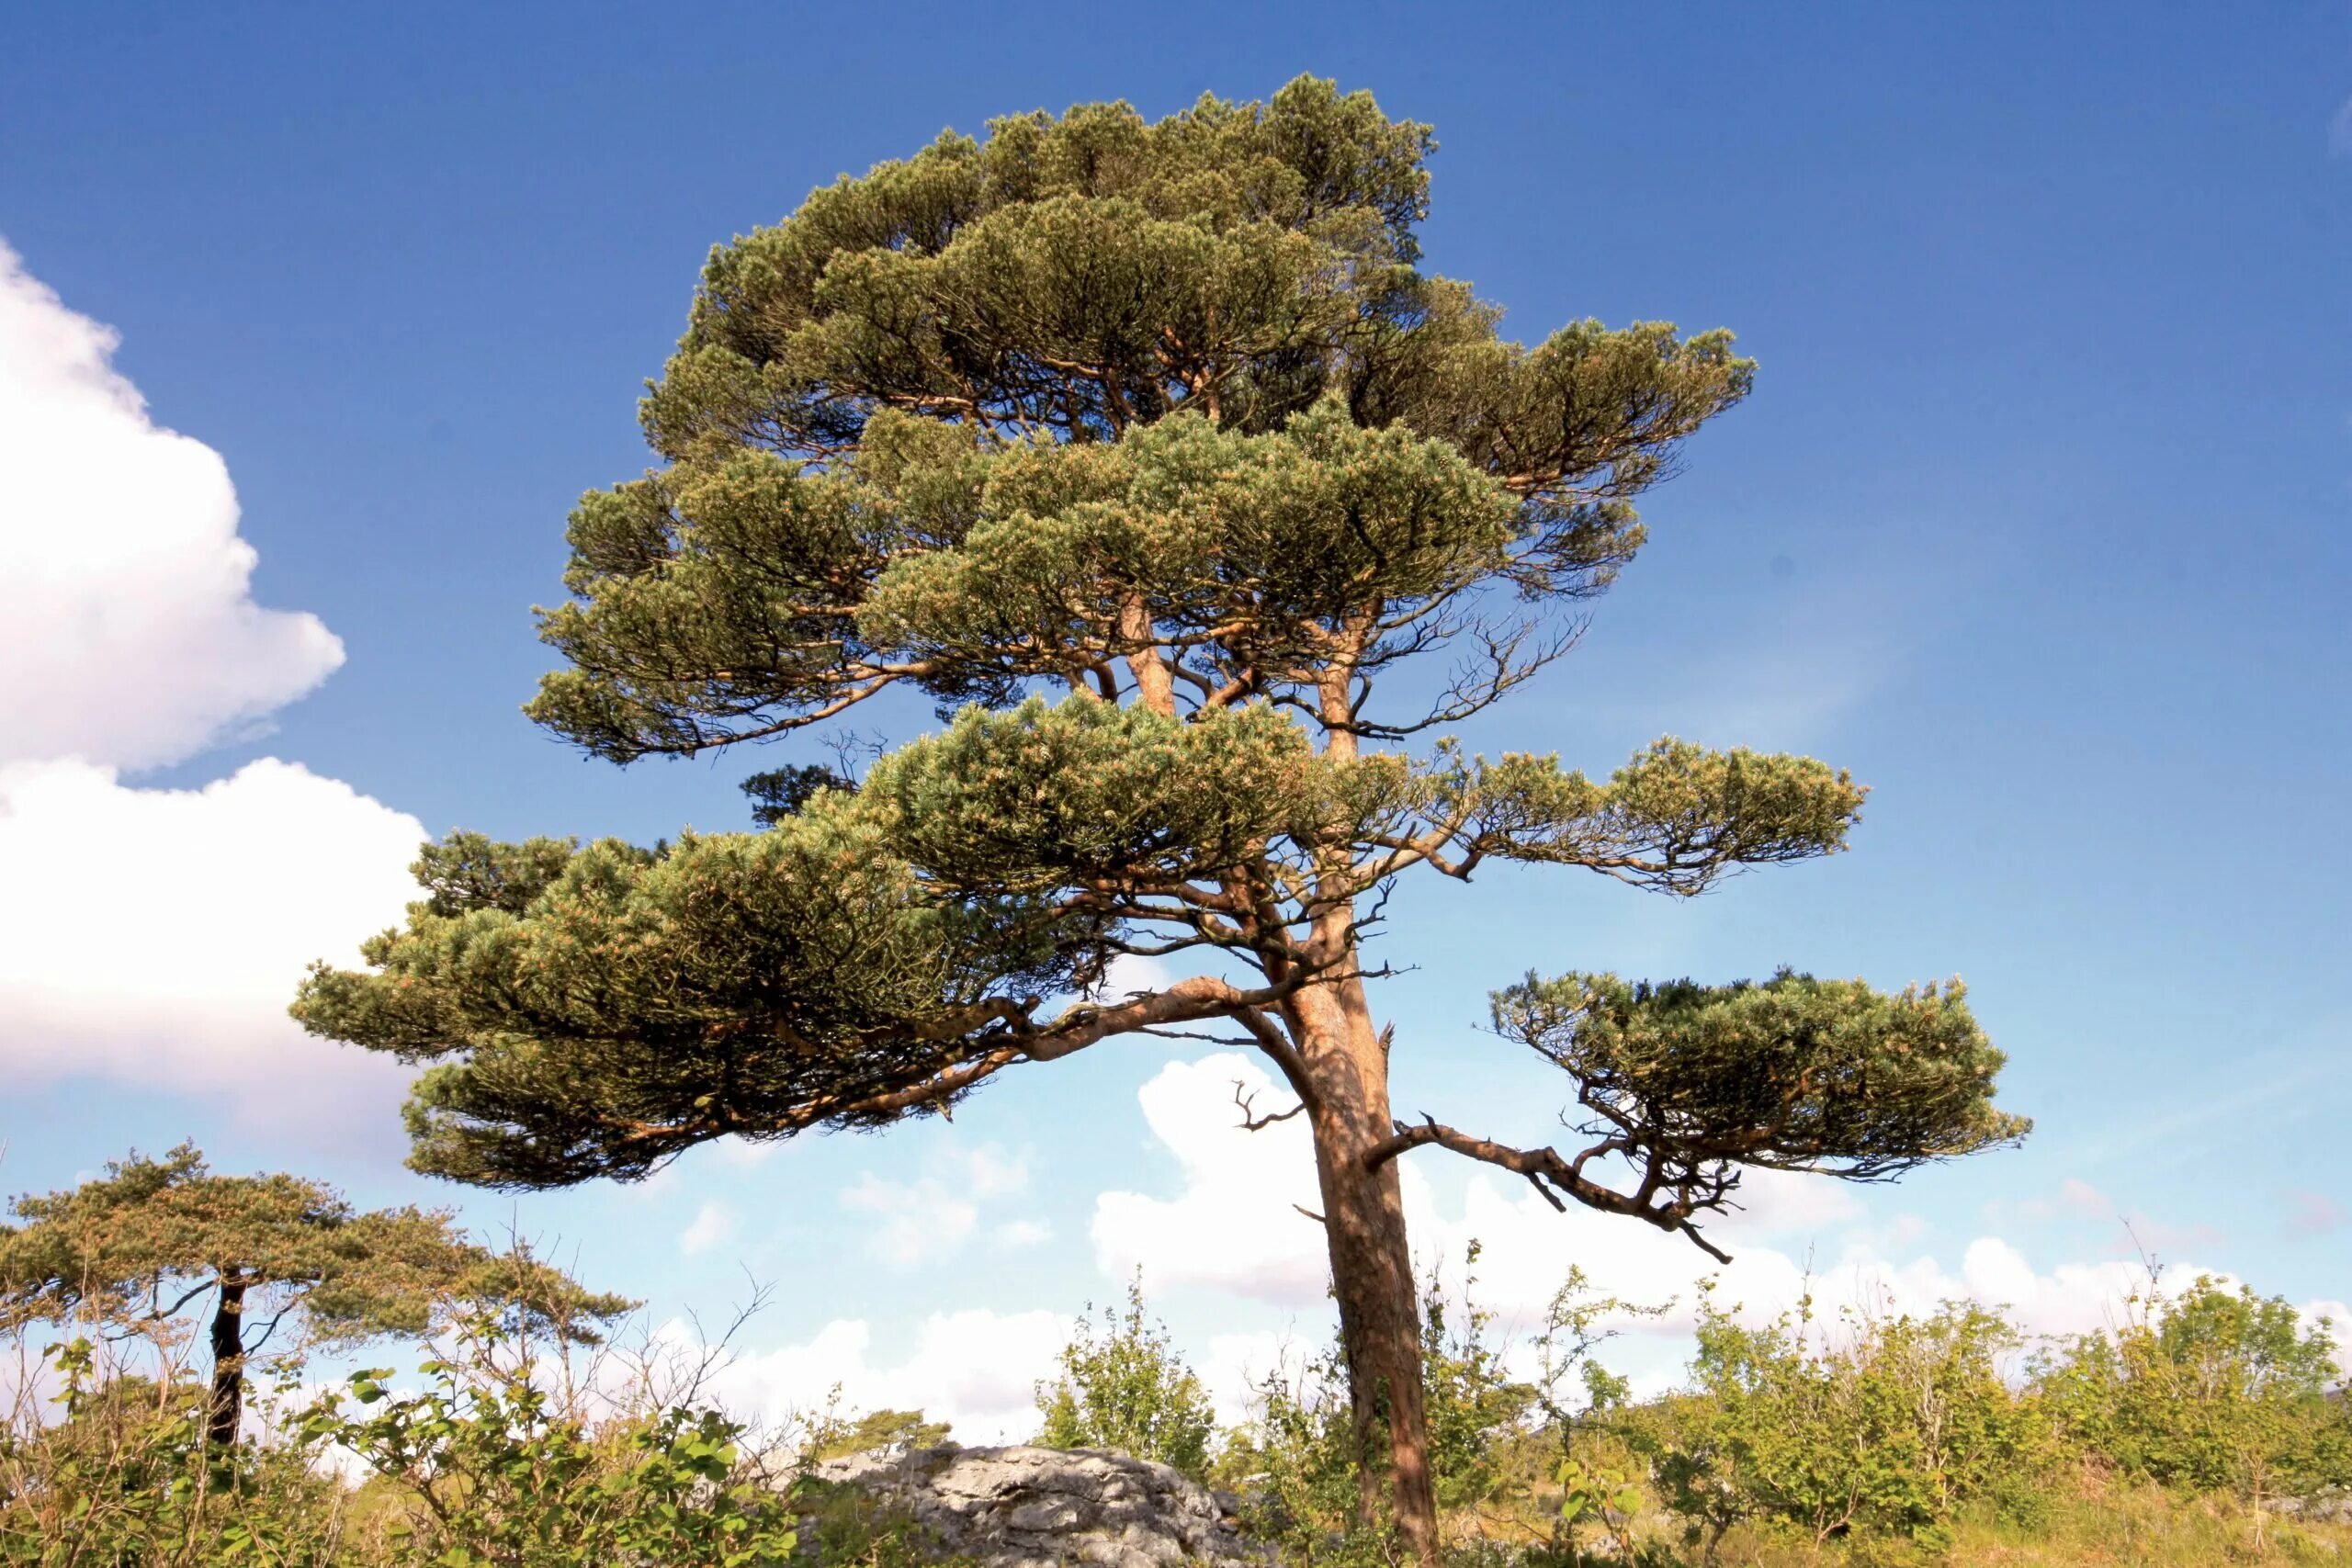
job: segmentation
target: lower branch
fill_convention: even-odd
[[[1430,1144],[1523,1176],[1556,1210],[1564,1210],[1560,1193],[1595,1210],[1637,1218],[1664,1230],[1682,1233],[1717,1262],[1730,1263],[1731,1256],[1703,1238],[1692,1219],[1694,1212],[1719,1203],[1723,1188],[1716,1186],[1713,1201],[1693,1199],[1687,1189],[1678,1188],[1669,1199],[1657,1193],[1656,1181],[1644,1182],[1644,1195],[1623,1194],[1583,1175],[1577,1166],[1550,1148],[1522,1149],[1472,1136],[1426,1118],[1419,1125],[1396,1122],[1393,1137],[1367,1152],[1363,1162],[1371,1170],[1413,1149]]]

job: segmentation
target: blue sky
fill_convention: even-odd
[[[400,1169],[395,1084],[295,1035],[275,1014],[278,972],[390,918],[412,827],[637,837],[743,823],[735,781],[777,753],[616,769],[572,756],[516,713],[546,662],[526,610],[554,596],[571,499],[643,468],[633,400],[674,338],[707,248],[791,209],[809,187],[1001,112],[1123,96],[1151,115],[1321,73],[1437,128],[1429,264],[1476,282],[1529,337],[1577,315],[1732,326],[1762,366],[1754,399],[1704,434],[1646,510],[1653,539],[1568,663],[1476,737],[1607,767],[1657,733],[1824,755],[1874,787],[1853,853],[1672,905],[1605,883],[1518,872],[1408,893],[1393,908],[1399,1104],[1507,1135],[1542,1136],[1557,1094],[1474,1028],[1487,989],[1536,966],[1726,977],[1787,964],[1890,984],[1960,973],[2010,1062],[2002,1098],[2039,1121],[2030,1145],[1863,1194],[1794,1190],[1763,1204],[1728,1281],[1768,1294],[1805,1255],[1931,1287],[2091,1292],[2127,1238],[2307,1302],[2351,1296],[2352,1190],[2333,1137],[2352,1111],[2344,794],[2352,750],[2352,6],[1676,7],[897,8],[867,15],[788,6],[20,7],[0,25],[0,237],[67,310],[109,325],[150,419],[219,453],[240,510],[190,480],[217,568],[231,528],[257,552],[252,599],[311,622],[254,622],[238,590],[192,609],[199,570],[158,570],[100,639],[30,562],[107,581],[109,553],[181,500],[88,501],[117,467],[28,433],[0,434],[0,785],[21,795],[0,830],[0,1190],[59,1186],[124,1149],[197,1136],[222,1167],[297,1166],[377,1201],[458,1202],[474,1221],[560,1239],[586,1272],[672,1314],[740,1296],[744,1268],[784,1287],[757,1329],[770,1396],[830,1367],[881,1397],[963,1347],[1011,1365],[1136,1261],[1200,1357],[1319,1322],[1310,1285],[1260,1286],[1302,1255],[1250,1151],[1216,1120],[1226,1067],[1132,1042],[1005,1083],[947,1127],[691,1157],[648,1187],[505,1199],[434,1186]],[[1432,1247],[1484,1228],[1501,1292],[1583,1265],[1664,1289],[1679,1268],[1619,1225],[1542,1225],[1426,1155]],[[1001,1388],[934,1400],[982,1422]]]

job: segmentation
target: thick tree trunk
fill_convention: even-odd
[[[1418,1297],[1395,1160],[1367,1169],[1366,1156],[1392,1134],[1385,1042],[1372,1023],[1361,982],[1351,977],[1305,991],[1285,1010],[1314,1088],[1312,1123],[1327,1238],[1351,1387],[1360,1475],[1359,1512],[1367,1524],[1377,1518],[1385,1491],[1406,1552],[1424,1564],[1435,1562],[1437,1540],[1434,1495],[1429,1471]],[[1387,1452],[1377,1452],[1377,1436],[1385,1427]]]
[[[246,1281],[235,1273],[223,1273],[219,1289],[219,1298],[210,1326],[212,1371],[208,1426],[208,1449],[215,1453],[224,1452],[236,1442],[241,1426],[243,1381],[243,1317]]]

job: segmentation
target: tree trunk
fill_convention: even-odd
[[[207,1442],[209,1450],[219,1455],[235,1444],[241,1427],[243,1378],[243,1316],[247,1280],[236,1272],[224,1272],[220,1281],[219,1298],[210,1326],[212,1372]]]
[[[1405,1551],[1423,1564],[1435,1562],[1437,1537],[1434,1495],[1429,1472],[1418,1293],[1406,1227],[1396,1161],[1367,1169],[1366,1156],[1392,1134],[1385,1042],[1372,1024],[1361,981],[1351,977],[1305,990],[1284,1010],[1315,1090],[1310,1118],[1357,1444],[1360,1520],[1375,1523],[1385,1489]],[[1387,1453],[1377,1453],[1377,1434],[1385,1427]]]

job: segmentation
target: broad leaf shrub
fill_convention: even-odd
[[[751,1463],[738,1442],[745,1428],[709,1409],[670,1407],[592,1427],[559,1397],[525,1378],[482,1374],[495,1363],[479,1359],[427,1361],[420,1370],[430,1382],[422,1392],[401,1394],[389,1385],[390,1370],[364,1371],[350,1381],[351,1415],[336,1401],[320,1405],[304,1419],[303,1439],[350,1452],[400,1500],[381,1528],[400,1559],[456,1568],[586,1568],[605,1564],[703,1564],[736,1568],[788,1562],[798,1544],[793,1499]]]
[[[2009,1483],[2043,1472],[2055,1456],[2047,1416],[2036,1400],[2004,1381],[2000,1359],[2017,1348],[2017,1336],[1998,1317],[1973,1306],[1951,1305],[1926,1318],[1845,1314],[1834,1326],[1818,1323],[1809,1301],[1758,1327],[1745,1326],[1709,1292],[1702,1293],[1691,1393],[1672,1402],[1654,1452],[1654,1473],[1668,1508],[1689,1521],[1687,1535],[1714,1562],[1724,1532],[1747,1519],[1817,1545],[1840,1537],[1898,1539],[1934,1552],[1951,1543],[1951,1519],[1967,1502],[2008,1497]]]
[[[142,1374],[107,1339],[80,1336],[38,1347],[18,1344],[17,1368],[35,1374],[20,1380],[0,1438],[0,1562],[17,1568],[198,1568],[209,1564],[311,1568],[341,1562],[351,1512],[345,1488],[315,1470],[302,1450],[280,1445],[241,1445],[224,1453],[206,1451],[207,1385],[195,1380]],[[35,1407],[42,1391],[51,1393],[52,1411],[45,1417]]]
[[[2153,1291],[2133,1299],[2121,1326],[2055,1346],[2038,1373],[2037,1391],[2053,1420],[2073,1444],[2127,1475],[2178,1491],[2230,1494],[2248,1506],[2258,1533],[2278,1498],[2352,1487],[2352,1413],[2336,1381],[2335,1325],[2324,1320],[2306,1326],[2288,1303],[2201,1276],[2178,1297],[2165,1301]]]
[[[1036,1386],[1036,1402],[1044,1422],[1037,1441],[1044,1446],[1070,1450],[1107,1449],[1167,1464],[1195,1480],[1206,1478],[1216,1417],[1204,1384],[1172,1348],[1165,1325],[1148,1317],[1139,1278],[1130,1281],[1125,1312],[1105,1308],[1100,1328],[1088,1317],[1058,1355],[1059,1376]]]

